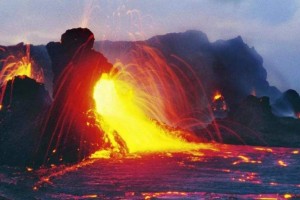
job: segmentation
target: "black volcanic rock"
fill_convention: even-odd
[[[188,57],[196,53],[197,52],[209,52],[212,50],[211,45],[207,37],[203,32],[194,30],[190,30],[183,33],[170,33],[165,35],[155,36],[147,40],[146,43],[152,46],[156,47],[166,53],[170,53],[171,52],[177,55],[183,56],[184,57]]]
[[[66,31],[61,37],[61,42],[51,42],[46,45],[47,50],[51,58],[53,74],[54,74],[53,83],[55,84],[62,72],[65,68],[72,60],[74,56],[74,55],[78,55],[78,53],[79,49],[83,50],[84,48],[88,49],[92,49],[93,45],[95,39],[93,34],[89,29],[83,28],[79,28],[75,29],[71,29]],[[99,52],[97,56],[102,56]]]
[[[275,116],[272,111],[268,97],[264,97],[258,98],[254,96],[249,96],[238,105],[238,106],[230,111],[228,118],[216,120],[205,129],[198,132],[198,136],[207,138],[209,140],[216,140],[220,142],[232,144],[242,144],[262,146],[298,147],[300,147],[300,120],[296,119],[283,117],[281,118]],[[220,133],[222,138],[218,138]]]
[[[263,60],[261,56],[256,52],[254,48],[250,48],[245,44],[240,36],[236,38],[226,41],[221,40],[214,43],[213,46],[215,57],[216,58],[215,63],[213,67],[220,90],[224,93],[224,97],[226,98],[230,105],[232,105],[240,102],[240,100],[244,98],[250,94],[254,92],[259,96],[268,96],[273,99],[277,97],[281,93],[275,89],[270,87],[267,81],[267,73],[263,66]]]
[[[52,42],[47,45],[47,49],[51,58],[54,75],[54,99],[46,118],[45,125],[42,135],[38,153],[36,160],[44,160],[44,164],[51,164],[75,162],[79,161],[87,157],[92,153],[110,144],[105,144],[105,135],[97,123],[95,114],[91,111],[96,107],[93,98],[93,89],[101,74],[109,72],[112,66],[102,54],[93,50],[94,35],[90,30],[81,28],[67,30],[62,36],[61,42]]]
[[[25,166],[32,165],[35,152],[40,138],[42,122],[43,117],[50,105],[51,99],[43,84],[41,84],[25,76],[21,76],[7,82],[6,86],[2,86],[1,90],[4,94],[4,96],[0,113],[0,164],[19,166]]]
[[[51,102],[51,98],[50,100],[49,94],[45,89],[44,84],[38,83],[34,80],[25,76],[17,76],[12,80],[8,81],[4,87],[3,85],[3,89],[5,89],[2,102],[2,109],[4,110],[8,110],[12,112],[13,112],[17,111],[21,109],[28,108],[32,109],[32,107],[27,105],[34,105],[34,109],[38,109],[38,110],[45,107],[45,105],[49,105]]]
[[[290,89],[290,90],[285,91],[280,98],[279,97],[273,105],[273,111],[276,115],[281,116],[289,115],[294,116],[296,116],[299,112],[300,114],[300,97],[298,93],[294,90]]]
[[[246,127],[253,127],[253,130],[263,130],[266,128],[271,127],[275,122],[276,124],[276,117],[273,115],[268,97],[264,97],[258,98],[254,96],[251,95],[241,102],[237,108],[231,110],[229,114],[229,119]]]

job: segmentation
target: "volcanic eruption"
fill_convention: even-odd
[[[0,60],[3,66],[0,72],[0,84],[1,88],[0,95],[0,109],[2,108],[3,104],[3,100],[5,92],[5,88],[8,81],[12,80],[16,77],[18,76],[22,77],[26,76],[37,81],[38,82],[42,83],[44,80],[44,76],[42,68],[34,64],[33,61],[30,56],[30,45],[26,45],[26,48],[25,55],[21,54],[20,58],[16,57],[18,56],[10,55],[6,58],[2,60]]]
[[[43,121],[42,125],[36,122],[34,134],[29,133],[35,150],[35,155],[29,163],[33,165],[67,163],[80,161],[89,157],[95,158],[103,156],[103,151],[110,157],[121,157],[133,153],[187,151],[192,149],[207,148],[216,148],[209,144],[203,145],[200,141],[212,141],[234,143],[240,143],[245,141],[249,144],[260,144],[261,139],[256,139],[258,128],[250,128],[248,117],[257,116],[258,122],[253,124],[275,123],[277,119],[272,113],[268,98],[250,96],[244,102],[240,100],[243,96],[249,95],[253,88],[249,86],[250,90],[245,93],[241,90],[238,99],[233,98],[236,90],[234,83],[226,84],[227,79],[218,83],[218,78],[211,79],[212,83],[202,82],[202,73],[212,75],[210,71],[202,71],[175,54],[169,54],[161,50],[159,46],[149,45],[156,40],[152,39],[145,42],[137,42],[131,45],[131,50],[122,54],[117,54],[113,51],[105,51],[107,56],[113,61],[112,57],[118,55],[111,65],[101,53],[94,50],[94,35],[90,30],[81,28],[67,30],[62,36],[60,42],[50,42],[45,46],[51,60],[53,73],[53,99],[49,100],[43,89],[43,84],[38,83],[41,79],[27,48],[26,54],[18,60],[25,65],[14,65],[16,70],[27,66],[31,66],[30,78],[35,79],[35,83],[30,83],[28,79],[19,78],[17,82],[20,88],[22,80],[28,83],[30,89],[35,84],[39,95],[31,94],[27,104],[28,110],[31,96],[40,98],[40,114],[33,122]],[[10,80],[6,91],[5,110],[11,105],[8,99],[23,90],[18,90]],[[178,35],[184,41],[190,37],[194,40],[206,40],[202,33],[190,31]],[[216,65],[218,70],[227,70],[218,54],[218,61],[211,63]],[[171,34],[161,38],[168,40],[177,35]],[[232,41],[242,46],[243,42],[239,39]],[[203,46],[210,45],[204,41]],[[6,71],[11,68],[3,67]],[[45,116],[41,110],[46,111]],[[4,116],[9,115],[7,111]]]
[[[2,68],[0,74],[0,83],[3,84],[17,76],[26,76],[35,80],[38,82],[42,83],[44,81],[44,77],[42,68],[39,68],[33,64],[33,62],[30,56],[30,45],[26,45],[26,50],[25,55],[23,55],[20,59],[12,55],[7,57],[7,58],[2,61],[4,66]]]
[[[39,147],[39,160],[43,155],[45,163],[81,160],[96,150],[107,150],[121,155],[127,153],[141,152],[182,150],[200,147],[193,143],[188,142],[187,138],[197,141],[196,137],[184,130],[170,128],[172,117],[178,117],[173,105],[164,98],[170,86],[156,83],[155,79],[161,83],[166,80],[161,78],[157,80],[161,75],[158,70],[150,71],[139,66],[132,69],[119,63],[112,65],[99,53],[92,50],[94,35],[87,29],[70,29],[63,35],[60,43],[48,43],[47,48],[53,61],[54,77],[54,99],[46,119]],[[176,78],[170,71],[171,78]],[[177,81],[178,88],[182,88]]]
[[[152,152],[184,150],[194,148],[198,145],[192,143],[188,143],[184,137],[184,132],[177,130],[170,131],[148,117],[142,107],[148,107],[151,102],[147,102],[147,99],[142,97],[146,95],[144,91],[138,91],[139,88],[123,81],[119,80],[114,77],[110,78],[107,74],[103,74],[101,78],[96,84],[94,92],[94,97],[96,104],[96,110],[102,119],[101,124],[105,132],[111,135],[115,132],[123,139],[130,153],[139,152]],[[115,140],[114,143],[118,143]]]
[[[0,153],[0,163],[16,166],[28,165],[32,163],[34,155],[34,147],[39,136],[40,125],[46,111],[51,102],[50,97],[43,84],[44,78],[43,68],[32,59],[30,45],[24,45],[21,43],[15,47],[8,47],[3,48],[2,59],[0,63],[1,70],[0,73]]]
[[[110,64],[104,56],[93,49],[94,35],[90,30],[81,28],[67,30],[62,36],[60,42],[49,42],[46,47],[52,63],[54,92],[51,99],[40,79],[28,49],[15,63],[19,64],[6,64],[4,68],[6,74],[12,69],[8,80],[3,79],[4,94],[0,114],[0,129],[5,131],[0,133],[0,164],[26,167],[26,173],[38,174],[38,181],[31,188],[37,193],[57,176],[64,177],[67,172],[76,171],[72,181],[82,176],[88,179],[87,187],[93,191],[100,188],[90,188],[90,180],[96,178],[102,190],[104,179],[109,181],[108,186],[114,190],[120,186],[111,186],[115,180],[125,180],[129,188],[121,189],[125,191],[138,185],[134,181],[143,181],[140,187],[155,185],[157,190],[168,191],[169,186],[176,182],[182,187],[186,184],[181,182],[187,177],[195,175],[195,170],[208,170],[213,176],[217,175],[233,184],[248,183],[256,186],[264,184],[279,188],[279,184],[272,180],[265,183],[259,176],[260,167],[248,168],[265,164],[266,160],[277,169],[290,168],[293,161],[282,157],[281,153],[294,156],[298,155],[298,149],[286,150],[272,148],[224,145],[215,143],[226,143],[260,145],[267,145],[259,131],[271,134],[277,129],[295,127],[295,133],[299,128],[299,119],[284,119],[276,117],[272,112],[272,108],[268,97],[248,95],[256,90],[249,86],[244,100],[234,99],[234,90],[224,82],[218,80],[211,85],[202,81],[196,68],[176,55],[172,55],[172,63],[159,49],[142,42],[136,42],[132,50]],[[292,90],[283,95],[290,98],[278,99],[278,109],[287,102],[295,106],[295,116],[298,112],[299,95]],[[175,195],[183,196],[189,193],[174,192],[142,193],[145,197],[157,197],[163,195]],[[96,191],[82,197],[101,197]],[[286,141],[281,140],[280,144],[292,145],[288,137]],[[198,182],[191,181],[187,184],[198,186],[199,180],[196,172]],[[282,138],[271,135],[266,135],[276,141]],[[180,182],[173,174],[174,170],[180,176]],[[156,179],[161,180],[161,175],[166,182],[158,183]],[[142,177],[155,182],[145,182]],[[207,182],[215,179],[208,177]],[[218,60],[216,66],[223,62]],[[125,57],[128,62],[123,62]],[[90,174],[86,177],[87,170]],[[40,168],[34,171],[34,167]]]

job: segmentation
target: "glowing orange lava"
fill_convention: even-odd
[[[282,160],[278,160],[278,164],[283,167],[287,167],[289,165],[287,163]]]
[[[112,70],[108,74],[103,74],[97,83],[94,87],[93,97],[95,102],[95,109],[98,114],[98,120],[101,128],[107,135],[109,142],[113,148],[114,152],[124,153],[119,150],[126,146],[126,152],[132,153],[139,152],[156,152],[185,151],[193,149],[206,148],[212,148],[213,145],[209,145],[199,144],[199,138],[193,134],[193,127],[203,126],[203,122],[196,117],[202,111],[198,111],[206,101],[201,100],[206,97],[199,78],[188,64],[178,57],[173,58],[187,67],[185,68],[180,68],[175,65],[168,64],[166,59],[160,52],[153,48],[142,45],[137,45],[136,50],[132,52],[127,56],[130,63],[124,64],[120,62],[115,63]],[[91,157],[107,157],[106,148],[101,151],[96,153]],[[189,86],[189,91],[185,88]]]
[[[213,100],[216,101],[221,99],[222,98],[224,97],[222,95],[218,90],[213,97]]]
[[[11,56],[7,58],[4,62],[4,66],[0,72],[0,84],[4,84],[8,81],[12,79],[17,76],[26,76],[30,78],[34,79],[38,82],[43,82],[44,78],[42,69],[37,70],[33,67],[31,58],[30,57],[30,47],[28,44],[26,50],[26,55],[24,56],[19,60],[15,61],[17,59],[13,56]]]
[[[199,144],[187,142],[183,136],[185,133],[179,130],[169,130],[148,117],[144,109],[145,107],[150,106],[155,102],[146,101],[151,99],[151,94],[148,94],[144,91],[142,91],[137,87],[131,84],[122,80],[118,80],[117,77],[111,77],[107,74],[103,74],[94,89],[94,99],[96,103],[96,110],[100,116],[101,120],[100,119],[101,126],[108,135],[113,145],[118,146],[118,142],[114,138],[114,134],[118,134],[125,142],[130,153],[141,152],[179,151],[201,148]]]
[[[299,154],[299,150],[294,150],[293,152],[292,150],[292,154]]]
[[[0,72],[0,110],[2,110],[3,106],[4,91],[5,91],[7,81],[15,79],[14,78],[14,77],[19,76],[23,77],[26,76],[30,78],[34,79],[38,82],[43,82],[44,80],[43,70],[41,69],[35,69],[32,64],[33,62],[30,57],[30,45],[26,45],[26,55],[19,59],[12,55],[3,60],[0,60],[3,64],[3,67]]]
[[[292,197],[292,195],[290,194],[284,194],[284,198],[287,199],[293,198]]]

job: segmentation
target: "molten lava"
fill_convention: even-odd
[[[24,56],[19,60],[15,61],[17,59],[13,56],[11,56],[7,58],[4,62],[4,66],[0,72],[0,84],[4,84],[8,81],[12,79],[17,76],[26,76],[30,78],[34,79],[38,82],[43,82],[44,77],[42,69],[35,69],[33,66],[32,61],[30,57],[30,47],[28,44],[26,47],[26,55]]]
[[[221,94],[218,90],[213,97],[213,101],[215,101],[219,100],[223,98],[222,94]]]
[[[6,87],[6,83],[10,80],[12,80],[17,76],[22,76],[22,77],[26,76],[32,79],[34,79],[38,82],[44,82],[44,76],[42,68],[38,69],[34,67],[33,62],[30,57],[30,45],[26,45],[26,55],[19,59],[12,55],[3,60],[0,60],[3,64],[3,67],[0,72],[0,110],[2,110],[3,105],[4,92]]]
[[[228,111],[228,107],[225,101],[225,99],[222,94],[218,91],[217,91],[213,97],[212,104],[212,108],[213,112],[224,112]]]
[[[94,89],[94,99],[96,103],[96,110],[101,118],[100,122],[101,126],[108,135],[113,144],[117,145],[118,141],[114,141],[114,134],[117,133],[125,142],[130,153],[139,152],[180,151],[198,148],[200,146],[195,143],[188,143],[183,137],[183,131],[168,130],[164,127],[148,117],[143,109],[149,104],[153,104],[153,102],[148,102],[143,99],[145,92],[139,90],[139,88],[126,82],[119,80],[115,77],[109,77],[108,74],[103,74],[97,83]]]

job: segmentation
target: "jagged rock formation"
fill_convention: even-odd
[[[300,97],[298,93],[294,90],[290,89],[290,90],[285,91],[275,102],[272,106],[273,107],[273,111],[276,115],[281,116],[285,116],[289,115],[293,117],[300,118]]]
[[[110,70],[111,66],[102,54],[93,50],[94,35],[87,29],[74,29],[68,30],[62,35],[61,42],[51,42],[45,47],[30,47],[31,58],[33,63],[46,64],[52,63],[54,78],[54,86],[53,103],[43,84],[37,83],[36,81],[24,76],[18,77],[4,84],[2,90],[4,97],[1,103],[0,122],[0,164],[24,166],[35,166],[75,162],[80,161],[102,147],[110,148],[109,144],[105,143],[105,135],[100,128],[95,115],[91,110],[95,107],[92,95],[93,88],[97,80],[100,78],[101,74]],[[21,59],[26,51],[26,46],[22,43],[15,46],[7,47],[1,47],[0,57],[5,58],[13,55],[16,60]],[[44,55],[46,49],[49,53],[50,58]]]
[[[24,166],[32,165],[34,156],[36,150],[35,148],[38,144],[41,132],[42,120],[51,103],[51,99],[43,84],[35,82],[36,81],[25,76],[19,76],[21,77],[16,77],[12,80],[8,81],[6,85],[1,87],[1,91],[4,92],[4,97],[2,103],[2,108],[0,112],[0,164]]]
[[[224,94],[227,101],[231,105],[238,103],[243,99],[250,94],[254,93],[258,96],[269,96],[273,100],[277,98],[280,94],[279,90],[274,87],[271,87],[267,81],[267,73],[263,66],[263,60],[261,56],[256,52],[254,48],[250,48],[245,44],[240,36],[236,38],[226,41],[221,40],[213,43],[213,47],[216,60],[213,68],[216,75],[217,84],[220,89]]]
[[[77,28],[79,29],[71,29],[66,31],[61,37],[61,42],[51,42],[46,45],[47,50],[51,58],[52,64],[52,68],[54,76],[53,80],[54,85],[63,71],[70,62],[72,62],[73,57],[78,54],[79,49],[83,50],[83,48],[90,49],[92,49],[94,40],[94,36],[92,32],[88,29],[83,29]],[[97,56],[101,56],[100,52],[99,55]],[[96,52],[92,53],[96,54]]]
[[[215,139],[220,132],[222,138],[216,140],[219,142],[234,144],[242,144],[264,146],[298,147],[300,147],[299,138],[300,140],[300,120],[292,118],[275,116],[272,112],[268,96],[259,98],[253,96],[249,96],[239,104],[236,108],[231,110],[227,118],[215,120],[214,122],[205,129],[198,132],[199,137],[203,137],[203,136],[209,140]]]
[[[45,122],[45,127],[42,134],[41,143],[39,150],[38,160],[44,159],[45,164],[65,162],[74,162],[82,160],[103,146],[104,138],[104,134],[95,122],[95,117],[91,111],[94,107],[93,92],[93,88],[96,82],[100,77],[102,73],[107,72],[111,69],[112,65],[108,63],[105,57],[100,53],[93,50],[94,35],[90,30],[81,28],[67,30],[62,36],[61,42],[54,43],[52,42],[47,45],[47,49],[51,58],[54,75],[54,89],[53,102],[51,106]]]

